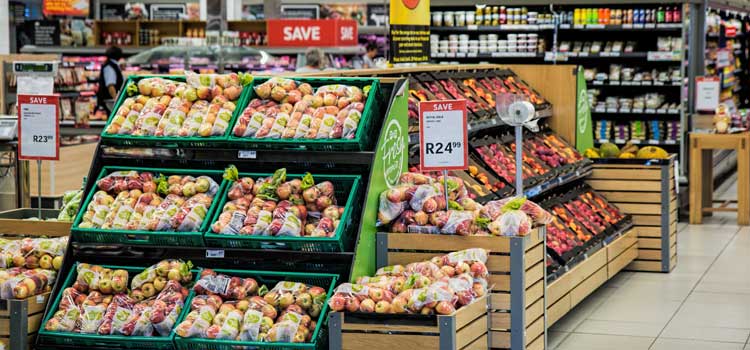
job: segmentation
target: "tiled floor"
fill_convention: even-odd
[[[738,227],[735,214],[706,218],[703,225],[688,225],[681,222],[678,228],[678,263],[674,271],[668,274],[623,272],[605,284],[549,329],[548,341],[551,349],[562,350],[618,349],[637,350],[750,350],[750,227]],[[735,197],[737,187],[729,184],[721,193],[729,197]]]

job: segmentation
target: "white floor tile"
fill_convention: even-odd
[[[663,328],[664,324],[654,323],[636,322],[616,321],[594,320],[589,319],[584,321],[575,329],[574,333],[596,334],[634,336],[657,337]]]
[[[713,342],[693,340],[680,339],[658,338],[650,350],[705,350],[709,349],[714,350],[738,350],[742,349],[744,344],[742,343]]]
[[[667,301],[649,298],[645,299],[639,296],[623,296],[625,297],[612,298],[598,307],[588,318],[595,320],[628,321],[633,322],[649,322],[659,324],[663,327],[675,313],[681,304],[681,301]]]
[[[548,331],[548,345],[551,350],[554,350],[557,346],[558,348],[559,344],[571,333],[566,332],[550,331]]]
[[[645,337],[617,336],[615,335],[604,335],[586,334],[572,333],[557,347],[557,350],[648,350],[654,339],[655,338]]]
[[[678,322],[670,322],[660,337],[711,341],[734,342],[744,344],[750,334],[750,329],[724,328],[707,326],[703,325],[699,326],[682,324]]]
[[[750,329],[750,306],[747,295],[739,294],[717,293],[708,293],[697,291],[691,294],[675,316],[672,322],[682,325],[720,327]]]

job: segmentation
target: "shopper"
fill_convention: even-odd
[[[379,49],[378,45],[374,42],[371,42],[366,45],[366,53],[362,57],[362,68],[377,68],[374,60],[378,53]]]
[[[119,90],[122,86],[123,82],[123,77],[119,62],[123,55],[122,51],[119,47],[113,46],[107,49],[105,53],[107,59],[102,65],[98,81],[97,102],[97,109],[102,109],[109,117],[111,110],[110,105],[113,105]]]
[[[323,70],[325,67],[325,56],[320,48],[309,48],[305,54],[305,63],[306,65],[297,69],[296,72],[304,73],[311,72],[317,72]]]

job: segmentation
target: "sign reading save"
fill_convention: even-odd
[[[268,46],[350,46],[357,45],[357,23],[353,20],[339,20],[277,19],[267,19]]]
[[[468,145],[466,104],[466,100],[448,100],[446,101],[430,101],[420,102],[419,107],[420,142],[420,165],[422,171],[468,169]]]
[[[19,159],[28,160],[59,160],[59,122],[58,115],[59,97],[54,95],[17,95],[18,103]]]

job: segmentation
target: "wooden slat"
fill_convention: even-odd
[[[524,263],[526,268],[530,267],[539,262],[543,260],[544,254],[545,249],[543,244],[540,244],[535,247],[527,251],[524,257]]]
[[[539,316],[534,322],[527,326],[526,333],[526,340],[527,344],[535,339],[544,332],[544,318]]]
[[[27,314],[31,315],[45,310],[46,305],[49,298],[50,292],[45,293],[41,294],[30,297],[26,299],[27,303]],[[5,303],[8,305],[8,308],[0,310],[0,317],[9,317],[10,315],[9,303]]]
[[[623,180],[587,180],[587,183],[596,190],[609,191],[631,191],[638,192],[661,191],[661,185],[660,181],[645,181]]]
[[[571,307],[573,307],[582,301],[586,297],[594,291],[606,281],[608,276],[606,268],[602,268],[596,272],[583,282],[572,289],[570,293],[571,299]]]
[[[643,249],[639,248],[638,253],[637,259],[640,260],[660,260],[661,258],[661,250]]]
[[[510,241],[509,237],[487,236],[466,236],[444,235],[420,234],[398,233],[388,233],[388,249],[406,249],[423,250],[427,248],[433,251],[439,251],[452,252],[472,248],[483,248],[495,253],[509,253]]]
[[[28,316],[27,326],[30,334],[31,333],[38,331],[41,321],[42,321],[43,313],[39,313]],[[10,319],[6,318],[2,318],[4,319],[0,319],[0,335],[5,336],[10,336]]]
[[[626,233],[609,244],[606,248],[608,257],[608,261],[611,261],[620,255],[624,251],[633,245],[638,240],[637,235],[636,229],[631,229]]]
[[[540,316],[544,313],[544,299],[537,299],[531,306],[527,308],[525,312],[526,326],[530,324]]]
[[[654,261],[636,260],[626,267],[630,270],[640,271],[661,272],[661,261]]]
[[[525,286],[526,290],[544,277],[544,265],[542,261],[532,267],[527,269],[525,279]]]
[[[493,312],[489,314],[490,316],[490,330],[509,330],[511,327],[511,314],[508,312]]]
[[[392,332],[408,332],[431,333],[439,333],[439,328],[436,326],[427,326],[409,325],[376,323],[356,323],[346,322],[346,316],[344,313],[344,321],[342,325],[342,330],[347,331],[351,330],[360,331],[369,331]]]
[[[544,350],[544,336],[542,335],[540,336],[539,336],[528,344],[526,348],[526,350]]]
[[[559,299],[567,295],[572,287],[572,278],[566,277],[567,273],[566,274],[548,284],[546,293],[548,302],[550,304],[555,303]]]
[[[638,256],[638,248],[636,244],[631,246],[631,247],[609,263],[607,267],[608,277],[610,279],[612,278],[624,268]]]
[[[455,317],[456,328],[460,329],[470,323],[478,317],[482,315],[486,315],[487,311],[487,296],[483,296],[477,300],[473,303],[465,307],[459,309],[452,317]],[[450,317],[452,316],[441,316],[444,317]]]
[[[460,329],[456,332],[456,348],[460,349],[468,345],[481,336],[486,334],[488,330],[487,327],[487,321],[488,323],[486,312],[483,316],[475,320],[469,324],[464,327]]]
[[[350,333],[344,332],[342,335],[342,350],[359,350],[363,349],[374,350],[382,350],[405,349],[413,348],[416,349],[422,348],[427,349],[439,349],[439,336],[408,335],[400,334],[359,333]]]
[[[571,307],[570,302],[570,294],[566,294],[555,303],[548,307],[547,317],[548,319],[548,326],[550,326],[556,322],[566,314],[570,311]]]
[[[488,278],[489,287],[491,291],[499,291],[510,292],[510,275],[490,274]]]
[[[530,306],[532,303],[543,296],[544,288],[544,280],[540,280],[526,290],[526,294],[525,299],[526,303],[526,307]]]
[[[662,226],[636,226],[635,228],[636,228],[638,233],[638,237],[654,237],[658,238],[661,237]]]
[[[587,178],[589,179],[616,180],[614,179],[633,180],[661,180],[661,169],[648,170],[640,169],[610,169],[594,168],[591,175]]]
[[[637,214],[656,215],[660,215],[662,209],[660,204],[656,204],[634,203],[616,203],[617,207],[627,214]]]
[[[488,341],[488,335],[484,334],[471,343],[462,349],[460,350],[485,350],[487,349]]]
[[[661,247],[661,238],[639,238],[638,241],[639,248],[650,249],[660,249]]]
[[[633,215],[632,217],[634,226],[635,225],[640,226],[642,225],[655,226],[661,225],[661,215]]]
[[[504,331],[489,331],[490,341],[490,348],[498,348],[507,349],[511,347],[510,340],[510,332]],[[421,348],[427,349],[427,347],[418,347]],[[431,349],[437,349],[436,347]]]
[[[406,265],[410,263],[422,261],[427,261],[434,257],[440,254],[432,253],[406,252],[388,252],[388,265]]]
[[[608,201],[615,204],[620,203],[661,203],[661,192],[635,192],[613,191],[598,191],[596,192],[605,197]]]
[[[510,293],[500,293],[494,292],[496,293],[490,293],[490,309],[495,310],[510,310]]]

